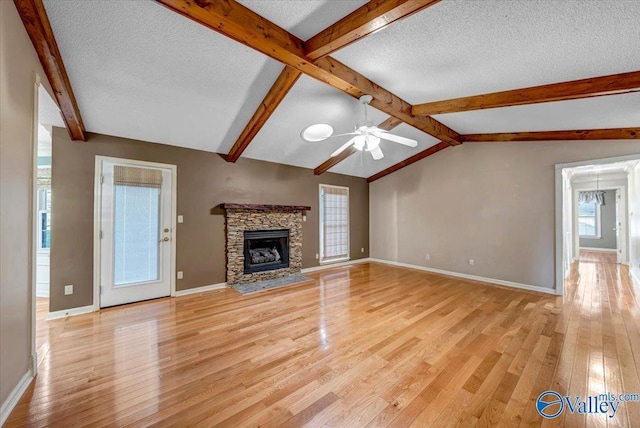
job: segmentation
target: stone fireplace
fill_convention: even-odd
[[[309,211],[310,207],[304,206],[261,205],[224,203],[219,206],[225,210],[227,273],[227,284],[232,285],[255,282],[268,279],[274,279],[300,273],[302,266],[302,218],[304,211]]]
[[[289,229],[277,230],[244,231],[244,274],[249,274],[257,272],[272,270],[289,267]]]

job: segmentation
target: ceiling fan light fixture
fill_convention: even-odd
[[[366,151],[372,152],[378,148],[380,143],[380,138],[374,135],[370,134],[369,134],[365,136],[366,146]]]
[[[354,146],[357,150],[362,151],[365,147],[365,138],[363,135],[359,135],[354,138]]]
[[[303,129],[300,135],[303,140],[307,142],[318,142],[323,141],[328,138],[332,136],[334,131],[333,127],[329,124],[325,123],[317,123],[309,126]]]

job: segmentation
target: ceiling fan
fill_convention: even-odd
[[[411,139],[392,134],[374,125],[374,121],[368,121],[367,108],[372,99],[372,95],[362,95],[360,101],[364,107],[364,120],[356,124],[354,132],[335,135],[329,135],[333,128],[329,125],[323,124],[331,131],[327,134],[310,138],[306,132],[310,127],[304,130],[301,135],[304,140],[312,142],[322,141],[331,138],[350,135],[355,136],[331,154],[333,158],[352,146],[357,150],[371,152],[373,159],[378,160],[382,159],[384,155],[379,145],[382,139],[405,145],[411,147],[416,147],[418,143],[416,140]]]

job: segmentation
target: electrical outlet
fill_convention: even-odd
[[[177,218],[177,223],[183,223],[184,219],[183,220],[183,215],[178,215]]]
[[[430,254],[426,254],[425,259],[426,260],[430,260]]]
[[[365,251],[365,249],[363,248],[361,248],[361,253],[364,253]]]
[[[469,259],[469,265],[474,265],[474,259]]]
[[[317,252],[315,255],[315,259],[319,259],[319,255]]]
[[[73,293],[73,285],[65,285],[64,290],[64,294],[67,295],[72,295]]]
[[[178,271],[177,274],[177,279],[183,279],[183,271]]]
[[[306,215],[303,215],[302,217],[302,221],[305,222],[307,221],[307,219]]]

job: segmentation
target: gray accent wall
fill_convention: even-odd
[[[31,344],[32,254],[32,210],[33,145],[35,78],[36,73],[43,79],[41,83],[49,94],[53,94],[37,56],[13,2],[0,0],[0,238],[0,409],[6,402],[8,397],[23,377],[30,372]]]
[[[555,288],[555,164],[635,154],[640,154],[640,141],[555,141],[542,142],[466,143],[460,146],[451,147],[370,184],[371,257],[381,259],[546,288]],[[430,254],[430,260],[426,260],[425,254]]]
[[[616,212],[615,189],[605,190],[604,198],[605,204],[601,206],[601,238],[587,238],[579,237],[579,243],[580,247],[608,249],[617,249],[616,231],[612,229],[616,228]]]

